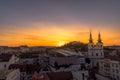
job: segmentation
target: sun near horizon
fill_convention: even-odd
[[[2,36],[0,36],[0,45],[3,46],[18,46],[22,45],[33,46],[61,46],[72,41],[79,41],[84,43],[88,43],[89,39],[89,32],[90,34],[89,30],[86,29],[81,31],[80,28],[76,29],[78,28],[73,28],[68,30],[60,28],[59,29],[57,28],[51,28],[51,31],[49,31],[49,27],[47,30],[47,28],[42,30],[40,29],[32,29],[32,28],[29,30],[25,30],[27,31],[20,29],[15,30],[12,34],[8,32],[4,32],[6,33]],[[115,33],[106,30],[105,32],[105,30],[101,30],[101,36],[104,46],[115,45],[120,45],[120,41],[119,34]],[[97,43],[98,37],[98,30],[94,30],[94,32],[92,32],[93,39],[94,43]],[[112,34],[109,34],[110,33]]]
[[[58,42],[58,45],[56,45],[60,47],[66,44],[65,42]]]
[[[120,4],[119,6],[120,1],[118,0],[113,1],[113,0],[106,1],[102,0],[96,1],[87,1],[81,0],[69,1],[63,0],[55,1],[57,0],[46,1],[42,0],[28,1],[27,0],[23,1],[22,0],[18,1],[14,1],[8,0],[9,1],[1,0],[0,3],[0,46],[18,46],[22,45],[35,46],[60,46],[64,44],[73,41],[79,41],[84,43],[88,43],[89,39],[89,33],[90,29],[92,31],[93,39],[94,43],[97,43],[98,35],[99,30],[101,32],[101,36],[104,46],[111,45],[120,45]]]

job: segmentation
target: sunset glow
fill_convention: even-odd
[[[59,41],[58,46],[62,46],[66,43],[64,42],[60,42]]]
[[[5,2],[0,1],[0,9],[1,7],[0,16],[0,46],[18,46],[22,45],[35,46],[60,46],[71,41],[80,41],[86,43],[88,43],[89,37],[89,32],[91,31],[93,36],[93,40],[96,44],[98,37],[98,33],[100,30],[102,39],[104,45],[120,45],[120,14],[119,16],[120,11],[118,2],[114,2],[114,4],[111,0],[108,5],[107,1],[100,1],[92,3],[93,2],[86,3],[86,1],[71,2],[71,1],[68,2],[63,0],[51,2],[41,1],[42,0],[39,1],[31,2],[24,1],[24,3],[21,1],[12,1]]]

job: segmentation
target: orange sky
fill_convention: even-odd
[[[98,33],[100,30],[101,34],[101,37],[105,46],[108,45],[120,45],[120,0],[109,0],[109,3],[108,0],[80,0],[43,0],[14,0],[16,1],[8,0],[9,1],[4,0],[0,0],[0,45],[3,46],[17,46],[21,45],[36,46],[57,46],[72,41],[80,41],[88,44],[89,36],[90,29],[93,35],[93,39],[96,44],[97,41]]]
[[[72,41],[80,41],[86,43],[88,43],[89,35],[89,31],[91,30],[93,37],[94,43],[98,42],[97,41],[98,35],[99,30],[101,33],[101,35],[104,45],[120,45],[120,37],[119,32],[117,32],[111,29],[107,30],[105,27],[103,28],[98,29],[97,27],[93,29],[89,29],[87,25],[80,23],[82,24],[73,23],[68,25],[64,24],[65,25],[59,25],[47,23],[33,23],[31,26],[32,27],[27,28],[27,26],[30,26],[30,25],[26,25],[26,27],[19,28],[14,27],[6,29],[4,30],[3,28],[3,32],[0,32],[2,34],[4,31],[4,34],[0,36],[0,45],[17,46],[21,45],[36,46],[41,46],[39,45],[46,46],[58,46],[64,43],[66,43]]]

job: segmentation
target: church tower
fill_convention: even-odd
[[[98,41],[96,46],[98,50],[98,54],[99,56],[97,57],[101,58],[104,58],[103,45],[100,33],[99,31],[98,36]]]
[[[92,36],[91,32],[90,31],[89,39],[88,48],[89,50],[93,48],[94,46]]]
[[[99,49],[103,49],[103,44],[101,38],[100,32],[99,31],[98,37],[98,41],[97,45]]]
[[[93,54],[94,45],[91,32],[90,33],[89,37],[88,50],[88,54],[89,58],[92,58]]]
[[[98,41],[96,45],[94,45],[91,32],[90,31],[90,36],[88,46],[88,55],[91,60],[91,66],[93,67],[97,67],[99,63],[99,60],[103,58],[104,58],[103,45],[100,33],[99,31],[98,37]]]

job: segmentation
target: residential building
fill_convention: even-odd
[[[106,59],[106,58],[102,60],[99,61],[99,74],[102,76],[112,79],[116,80],[120,80],[120,60],[119,56],[113,56],[109,57],[109,59]]]
[[[7,70],[10,64],[14,64],[19,62],[19,58],[14,55],[10,54],[1,54],[0,57],[0,70]]]
[[[1,70],[0,73],[0,80],[20,80],[20,73],[19,69],[15,69],[13,70]]]
[[[32,64],[36,62],[38,59],[39,57],[40,56],[33,53],[31,53],[27,52],[29,53],[24,53],[20,54],[20,64]]]

